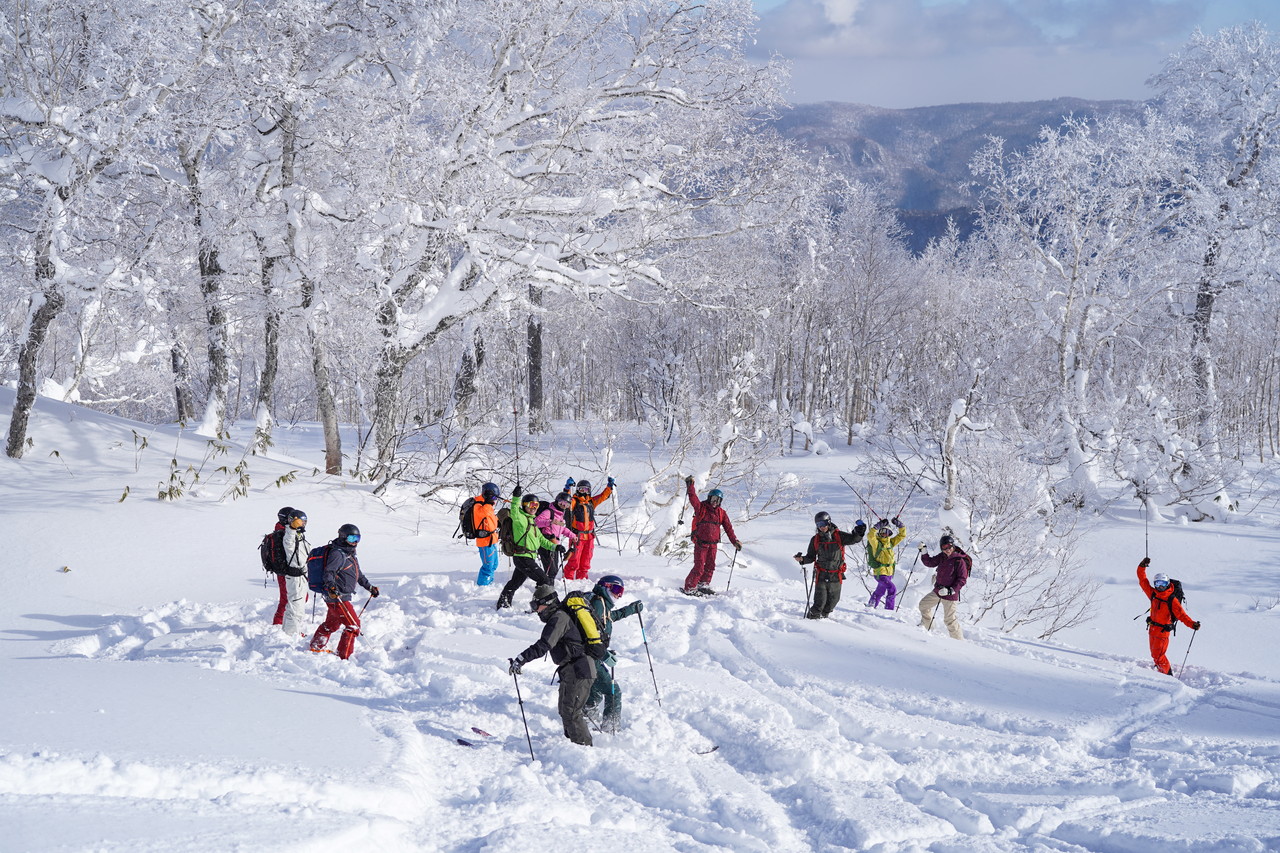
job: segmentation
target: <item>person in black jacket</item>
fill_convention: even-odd
[[[806,555],[796,554],[795,559],[800,565],[815,564],[813,588],[813,601],[805,617],[810,619],[827,618],[838,604],[846,571],[844,548],[862,541],[867,527],[860,520],[851,532],[843,532],[838,529],[827,512],[823,511],[815,515],[816,534],[812,537]]]
[[[554,587],[548,584],[540,584],[535,589],[531,607],[544,624],[540,639],[509,661],[509,674],[518,675],[525,663],[542,658],[549,652],[560,679],[558,710],[562,720],[565,736],[575,743],[590,746],[594,743],[583,711],[595,677],[593,662],[585,651],[580,630],[575,623],[573,616],[562,607]]]
[[[357,585],[369,591],[372,597],[379,596],[379,589],[371,584],[361,570],[356,555],[356,546],[361,537],[357,526],[349,523],[340,526],[337,537],[329,543],[323,571],[323,593],[327,608],[327,617],[316,630],[310,642],[310,651],[324,652],[331,633],[341,628],[343,632],[338,644],[337,657],[346,660],[353,654],[355,639],[360,633],[360,618],[350,601]]]

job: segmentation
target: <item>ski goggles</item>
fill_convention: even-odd
[[[1170,586],[1170,582],[1167,580],[1158,580],[1153,582],[1153,588],[1162,590],[1167,588]]]
[[[354,534],[349,534],[345,537],[345,541],[350,544],[355,544],[359,542],[361,538],[360,534],[356,533],[352,533]]]

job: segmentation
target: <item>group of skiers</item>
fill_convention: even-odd
[[[272,621],[289,637],[300,637],[309,591],[322,596],[326,604],[326,616],[312,636],[309,647],[312,652],[325,652],[330,637],[336,630],[343,630],[335,653],[342,659],[350,658],[361,626],[360,617],[351,602],[356,586],[362,586],[374,598],[380,594],[378,587],[372,585],[360,569],[355,549],[361,537],[358,527],[350,523],[341,524],[335,538],[324,546],[312,549],[306,539],[307,514],[299,509],[287,506],[278,510],[276,527],[264,539],[260,549],[264,568],[277,576],[279,602]]]
[[[565,580],[585,580],[590,571],[597,529],[595,509],[613,494],[616,481],[610,476],[603,491],[593,495],[590,481],[568,479],[563,490],[549,503],[515,485],[508,508],[499,509],[500,488],[490,481],[462,508],[460,525],[477,546],[481,560],[476,585],[492,585],[502,550],[512,558],[512,577],[501,590],[495,607],[510,608],[516,591],[530,578],[535,584],[530,609],[545,624],[538,640],[507,661],[510,674],[518,677],[524,664],[550,654],[560,679],[558,706],[566,737],[578,744],[592,745],[591,722],[603,731],[615,731],[621,720],[621,689],[613,678],[614,655],[608,649],[613,621],[642,613],[643,601],[616,606],[626,587],[619,575],[602,576],[584,598],[592,620],[575,613],[562,601],[553,584],[562,567]],[[329,544],[311,550],[306,539],[307,515],[298,508],[284,507],[262,546],[264,566],[277,573],[280,599],[272,621],[287,635],[299,636],[308,589],[324,597],[328,613],[311,638],[310,650],[323,653],[333,632],[342,630],[336,653],[342,659],[350,658],[362,623],[350,600],[358,584],[377,598],[379,591],[361,571],[355,550],[361,534],[355,524],[343,524]],[[839,603],[847,569],[845,548],[863,543],[869,571],[878,582],[866,606],[894,611],[899,593],[895,580],[897,551],[908,532],[900,518],[878,519],[870,528],[859,518],[851,531],[841,531],[826,511],[819,511],[807,552],[793,555],[801,566],[814,565],[812,584],[806,575],[806,619],[827,619]],[[972,560],[950,535],[942,535],[936,555],[920,542],[918,560],[933,573],[931,589],[919,600],[920,625],[930,631],[939,606],[950,637],[963,640],[958,611],[959,598],[972,570]],[[700,500],[692,476],[685,478],[687,498],[694,511],[692,524],[693,566],[680,589],[688,596],[710,596],[722,529],[736,550],[743,548],[722,505],[723,491],[713,488]],[[1145,557],[1137,568],[1139,584],[1152,603],[1147,623],[1151,656],[1159,672],[1172,674],[1166,655],[1170,636],[1179,620],[1195,631],[1201,627],[1183,609],[1181,585],[1160,572],[1148,583]]]

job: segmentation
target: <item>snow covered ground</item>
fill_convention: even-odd
[[[728,593],[706,601],[675,591],[688,568],[601,540],[592,574],[619,573],[647,609],[614,628],[627,727],[585,749],[562,738],[547,661],[528,665],[519,681],[536,760],[531,760],[507,659],[533,640],[541,624],[522,607],[495,613],[496,588],[476,588],[474,549],[453,538],[454,513],[404,496],[377,499],[366,486],[311,474],[320,457],[315,430],[282,430],[272,459],[253,458],[248,498],[220,500],[240,448],[206,464],[202,494],[162,503],[154,497],[173,457],[200,468],[207,446],[197,438],[40,400],[25,461],[0,460],[6,559],[0,565],[0,851],[222,851],[226,850],[531,851],[573,849],[645,851],[1280,851],[1280,594],[1274,568],[1280,558],[1279,511],[1266,503],[1231,525],[1151,525],[1153,566],[1185,580],[1190,614],[1203,622],[1180,681],[1150,667],[1134,566],[1143,553],[1144,529],[1137,512],[1116,511],[1084,534],[1081,552],[1104,583],[1097,620],[1047,642],[968,626],[965,643],[915,627],[920,571],[901,612],[868,611],[859,578],[852,574],[832,620],[803,621],[804,584],[791,555],[805,546],[817,507],[851,523],[855,504],[838,477],[855,467],[851,454],[779,459],[814,490],[813,508],[740,526],[745,544]],[[255,545],[285,503],[307,511],[311,544],[323,544],[343,521],[362,527],[361,565],[385,594],[368,605],[355,659],[313,654],[269,625],[275,588],[264,588]],[[912,542],[936,539],[936,500],[919,494],[905,514]],[[624,506],[635,501],[640,471],[620,450],[615,462]],[[553,491],[566,475],[600,476],[568,458],[539,490]],[[1170,647],[1176,669],[1193,634],[1183,629]],[[0,388],[0,428],[6,429],[13,392]],[[271,481],[292,469],[297,480],[277,486]],[[725,557],[715,586],[729,581]]]

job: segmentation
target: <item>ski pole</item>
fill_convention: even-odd
[[[800,564],[805,585],[806,595],[804,617],[808,615],[810,609],[811,591],[811,587],[807,570],[803,563]],[[803,555],[798,552],[795,555],[798,561]]]
[[[899,511],[895,517],[901,518],[900,517],[906,506],[910,498],[914,493],[917,488],[919,483],[923,476],[923,472],[922,472],[910,489],[904,499]]]
[[[642,633],[642,639],[644,643],[654,685],[655,689],[655,694],[660,708],[662,704],[652,660],[645,631],[642,612],[636,613]]]
[[[899,601],[904,601],[905,599],[906,592],[909,586],[916,566],[919,559],[920,553],[919,549],[918,549],[909,572],[907,580],[898,596]]]
[[[735,548],[727,581],[725,591],[728,592],[732,579],[733,570],[736,563],[736,559],[739,549]]]
[[[519,467],[520,448],[518,430],[518,407],[513,408],[513,422],[515,449],[515,464],[516,482],[519,483],[521,482]]]
[[[622,554],[620,532],[619,504],[617,498],[615,489],[611,494],[614,504],[614,516],[615,532],[617,540],[617,550],[620,557]]]
[[[859,499],[871,514],[873,519],[878,519],[882,517],[874,509],[860,493],[842,476],[840,478],[851,490]]]
[[[512,675],[515,685],[519,705],[526,734],[526,738],[530,752],[531,760],[536,760],[533,750],[526,716],[518,681],[518,676],[513,670]],[[514,660],[509,658],[509,664],[514,666]]]
[[[1186,654],[1184,655],[1184,659],[1178,673],[1178,678],[1181,678],[1186,666],[1186,661],[1189,655],[1190,649],[1194,642],[1195,637],[1198,633],[1198,631],[1193,631],[1192,641],[1189,642]]]

